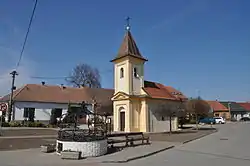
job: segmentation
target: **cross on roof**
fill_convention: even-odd
[[[130,19],[132,18],[128,17],[126,19],[126,30],[128,30],[129,32],[130,28]]]

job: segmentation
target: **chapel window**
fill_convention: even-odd
[[[133,70],[133,73],[134,77],[138,78],[138,76],[139,78],[138,73],[136,66]]]
[[[122,67],[120,70],[120,78],[123,78],[124,76],[124,69]]]

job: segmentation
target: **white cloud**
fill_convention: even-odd
[[[21,49],[21,45],[23,42],[25,33],[14,24],[11,19],[6,16],[7,17],[0,17],[0,26],[3,28],[0,28],[0,32],[1,36],[0,41],[0,96],[6,95],[6,94],[10,93],[11,85],[11,81],[12,79],[10,73],[11,72],[16,69],[16,65],[19,58]],[[17,68],[18,76],[16,76],[15,86],[18,88],[28,83],[32,83],[33,80],[30,77],[35,75],[36,67],[35,69],[36,63],[31,60],[27,54],[27,50],[25,50],[19,67]]]
[[[10,93],[11,86],[11,82],[12,78],[10,74],[10,72],[16,69],[16,64],[19,56],[18,52],[15,51],[9,48],[4,47],[0,47],[0,55],[2,54],[4,56],[0,56],[0,92],[0,96],[3,96],[9,93]],[[23,85],[28,83],[32,83],[33,80],[31,78],[32,75],[35,75],[35,70],[36,63],[31,60],[27,58],[27,55],[23,55],[26,57],[23,57],[19,67],[17,68],[18,76],[16,76],[15,86],[18,88],[19,87],[23,86]]]

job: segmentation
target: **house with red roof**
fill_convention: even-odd
[[[114,93],[113,89],[96,88],[80,87],[82,88],[69,87],[62,85],[48,85],[44,82],[41,84],[27,84],[21,87],[14,91],[13,96],[13,105],[11,115],[11,121],[21,121],[25,120],[34,121],[39,121],[44,123],[48,123],[50,119],[52,114],[55,114],[56,118],[60,117],[68,111],[68,104],[78,104],[84,101],[87,105],[88,110],[93,112],[93,97],[99,105],[103,106],[96,111],[101,113],[104,112],[107,114],[113,114],[113,108],[111,99]],[[3,102],[9,102],[10,94],[9,94],[0,99],[0,103]],[[7,115],[6,118],[7,121]]]
[[[213,112],[213,115],[216,117],[222,117],[226,119],[226,120],[230,120],[231,119],[231,115],[230,114],[229,109],[219,102],[217,101],[206,101],[210,106]]]
[[[239,120],[243,117],[248,116],[248,111],[239,103],[231,101],[220,101],[221,105],[222,104],[229,109],[231,116],[232,119]]]
[[[245,111],[245,115],[244,113],[242,117],[250,117],[250,103],[248,102],[244,102],[246,103],[237,103],[243,108],[244,108],[246,112]]]
[[[243,107],[249,114],[250,112],[250,103],[246,102],[247,103],[237,103],[242,106],[240,107]]]

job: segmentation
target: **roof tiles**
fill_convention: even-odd
[[[215,112],[218,111],[229,111],[227,107],[224,106],[224,105],[217,101],[206,101],[213,109]]]
[[[241,108],[242,106],[245,110],[250,111],[250,103],[237,103],[241,105]]]
[[[163,84],[158,83],[149,81],[144,81],[144,88],[143,88],[150,97],[155,98],[161,99],[178,100],[187,100],[187,97],[181,93],[181,92],[177,90],[172,87],[163,85]]]
[[[61,86],[47,85],[31,84],[27,84],[24,86],[14,91],[13,100],[17,101],[36,102],[41,102],[62,103],[81,103],[82,101],[91,102],[92,102],[93,98],[95,98],[97,102],[104,103],[109,103],[111,102],[111,98],[114,92],[115,91],[110,89],[96,88],[89,88],[85,87],[81,88],[77,88]],[[9,100],[9,95],[5,95],[1,100]]]
[[[141,59],[147,61],[141,54],[138,47],[137,46],[135,40],[134,40],[130,31],[127,31],[125,35],[122,43],[119,50],[117,56],[111,61],[114,61],[118,59],[122,58],[126,56],[130,56]]]

